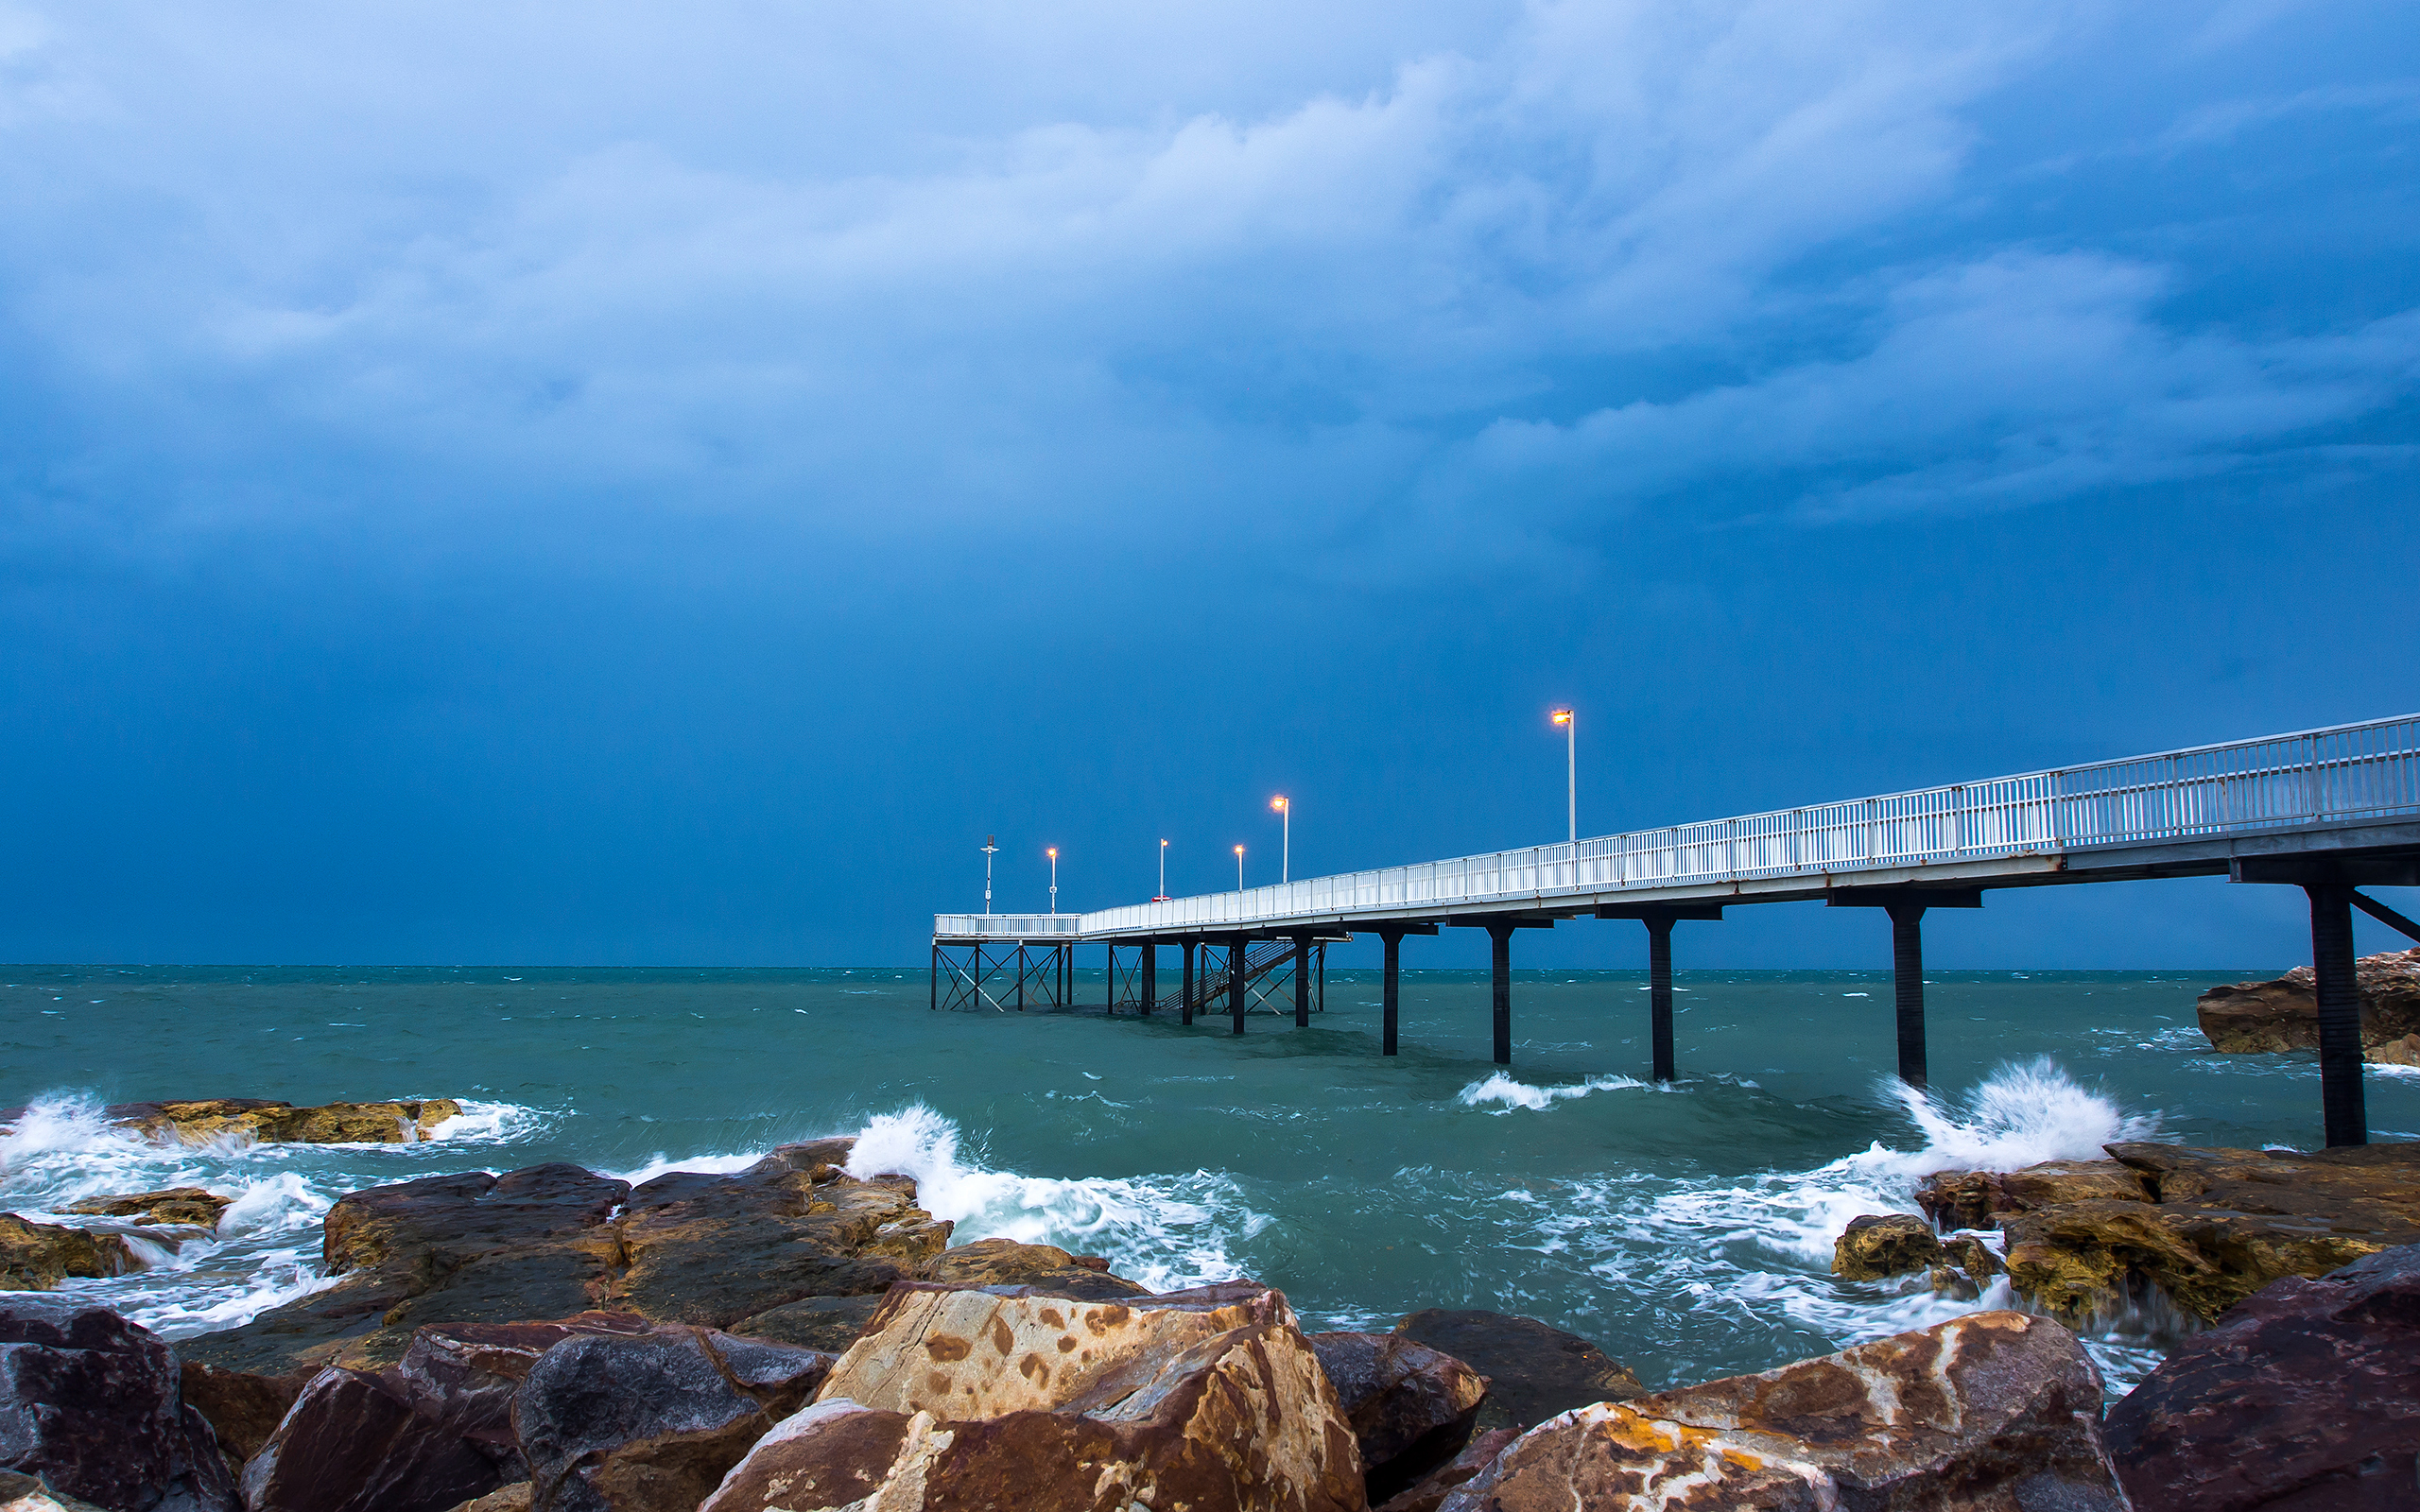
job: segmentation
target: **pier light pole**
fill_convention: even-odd
[[[1290,881],[1290,804],[1288,799],[1281,795],[1272,798],[1270,807],[1281,814],[1282,828],[1281,884]]]
[[[1568,707],[1552,711],[1552,722],[1564,728],[1566,732],[1567,768],[1567,814],[1568,838],[1573,847],[1576,861],[1576,712]]]
[[[1049,913],[1055,917],[1058,912],[1056,904],[1056,866],[1059,855],[1058,847],[1047,848],[1046,853],[1050,867],[1049,905]]]
[[[986,845],[981,850],[986,857],[986,868],[984,893],[984,914],[989,917],[993,911],[993,856],[998,849],[994,843],[994,836],[987,835]]]
[[[1236,860],[1239,894],[1244,890],[1243,872],[1245,847],[1240,844],[1234,846],[1234,850]]]
[[[1156,901],[1165,900],[1167,896],[1166,889],[1166,853],[1169,842],[1164,838],[1159,842],[1159,885]]]

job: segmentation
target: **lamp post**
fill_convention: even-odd
[[[1245,849],[1244,845],[1238,844],[1234,847],[1234,852],[1236,860],[1239,894],[1244,890],[1243,870]]]
[[[1574,709],[1564,708],[1553,711],[1552,717],[1554,723],[1565,728],[1567,757],[1567,812],[1568,838],[1573,847],[1576,861],[1576,714]]]
[[[986,868],[984,896],[984,915],[989,916],[993,911],[993,856],[998,849],[994,843],[994,837],[987,834],[986,846],[980,849],[986,857]]]
[[[1057,916],[1056,896],[1057,889],[1056,879],[1056,866],[1060,850],[1055,847],[1047,849],[1046,852],[1050,867],[1049,911],[1052,916]]]
[[[1165,900],[1167,896],[1166,890],[1166,856],[1168,841],[1164,838],[1159,842],[1159,887],[1156,901]]]
[[[1290,881],[1290,804],[1288,799],[1281,795],[1271,799],[1271,808],[1282,815],[1281,884]]]

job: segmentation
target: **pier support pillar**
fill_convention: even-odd
[[[1671,933],[1675,921],[1668,917],[1644,919],[1649,936],[1650,958],[1651,1028],[1653,1081],[1668,1084],[1676,1078],[1673,1026]]]
[[[1404,932],[1398,929],[1381,929],[1380,934],[1383,949],[1382,988],[1382,1056],[1392,1057],[1398,1053],[1398,1019],[1400,947]]]
[[[1309,1024],[1310,998],[1310,942],[1306,937],[1296,936],[1293,954],[1293,975],[1295,1012],[1295,1023],[1298,1028],[1306,1028]]]
[[[2327,1147],[2361,1145],[2367,1143],[2363,1064],[2356,960],[2351,914],[2354,887],[2342,882],[2305,884],[2309,904],[2319,1032],[2325,1135]]]
[[[1141,1015],[1149,1017],[1156,1005],[1156,943],[1147,942],[1141,948]]]
[[[1247,1008],[1246,958],[1250,936],[1243,935],[1230,936],[1228,951],[1228,999],[1234,1035],[1245,1034]]]
[[[1906,1085],[1923,1091],[1927,1086],[1921,930],[1926,905],[1913,902],[1893,902],[1886,908],[1893,926],[1893,957],[1894,980],[1894,1002],[1899,1077]]]
[[[1182,1023],[1189,1027],[1193,1022],[1196,1005],[1196,963],[1199,942],[1189,939],[1183,943],[1183,971],[1180,995]]]
[[[1490,921],[1487,926],[1492,944],[1492,984],[1493,1059],[1496,1065],[1509,1066],[1512,1062],[1512,1040],[1511,1018],[1512,1003],[1510,940],[1517,925],[1510,920],[1502,922]]]

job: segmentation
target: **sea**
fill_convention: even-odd
[[[1936,1295],[1922,1279],[1852,1284],[1828,1273],[1834,1239],[1858,1214],[1909,1211],[1926,1173],[2098,1157],[2116,1139],[2309,1148],[2322,1128],[2315,1057],[2215,1055],[2195,1026],[2194,998],[2214,984],[2275,974],[2275,968],[2145,972],[1935,971],[1927,983],[1930,1095],[1899,1085],[1887,972],[1688,971],[1676,977],[1677,1083],[1649,1083],[1647,987],[1637,971],[1516,972],[1512,1067],[1492,1065],[1485,972],[1405,971],[1399,1056],[1382,1057],[1376,973],[1332,969],[1311,1027],[1264,1014],[1236,1038],[1222,1016],[1194,1023],[1085,1011],[935,1012],[925,969],[786,970],[0,967],[0,1207],[45,1222],[80,1197],[194,1184],[234,1197],[216,1240],[149,1247],[147,1270],[68,1285],[176,1339],[231,1327],[329,1282],[319,1267],[320,1219],[345,1192],[437,1174],[567,1160],[638,1182],[670,1170],[736,1172],[782,1142],[855,1134],[856,1170],[906,1172],[960,1242],[995,1234],[1107,1257],[1117,1272],[1162,1289],[1245,1276],[1283,1289],[1309,1328],[1381,1328],[1421,1307],[1481,1308],[1539,1317],[1596,1342],[1654,1388],[1760,1369],[2011,1300],[2002,1282],[1977,1297]],[[414,1145],[158,1144],[110,1125],[101,1110],[113,1102],[227,1096],[320,1101],[456,1097],[465,1111]],[[2085,1338],[2114,1397],[2152,1368],[2187,1326],[2158,1307],[2101,1320]],[[2366,1088],[2373,1138],[2420,1138],[2420,1075],[2373,1067]],[[1075,997],[1098,1005],[1102,973],[1076,971]]]

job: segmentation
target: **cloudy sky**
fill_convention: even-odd
[[[1297,875],[1558,838],[1564,764],[1546,709],[1581,708],[1581,825],[1599,833],[2420,709],[2412,614],[2420,389],[2420,32],[2396,4],[1379,3],[512,5],[0,5],[0,954],[13,960],[844,964],[920,960],[930,912],[979,904],[979,841],[999,834],[1003,906],[1041,906],[1044,845],[1061,845],[1066,907],[1145,898],[1164,835],[1176,892],[1232,885],[1232,844],[1273,878],[1272,791],[1295,796]],[[2204,883],[2005,895],[1932,931],[1942,965],[2280,967],[2307,954],[2296,895]],[[1690,937],[1702,962],[1887,965],[1876,920],[1775,908]],[[1600,924],[1522,939],[1536,961],[1635,965],[1635,930]],[[1435,943],[1425,965],[1482,961],[1482,937]]]

